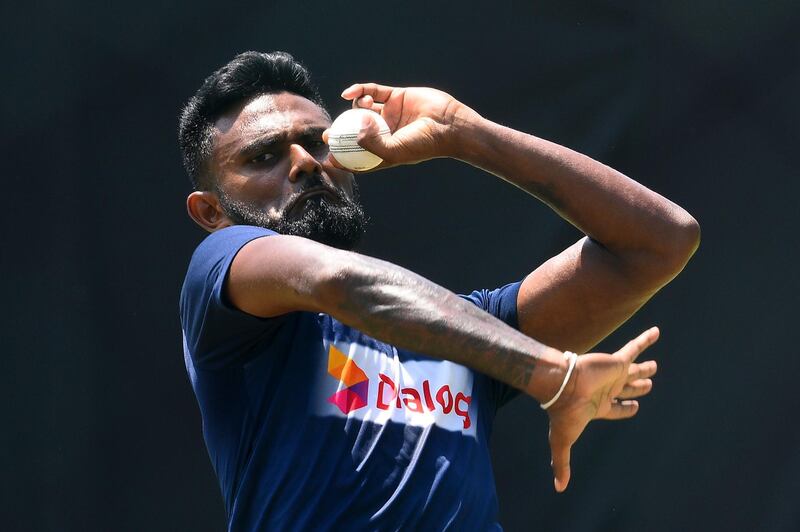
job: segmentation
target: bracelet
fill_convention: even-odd
[[[539,406],[543,409],[546,410],[556,402],[562,393],[565,388],[568,381],[575,367],[578,356],[576,353],[568,351],[564,352],[564,356],[569,359],[569,363],[567,371],[564,380],[561,385],[558,391],[553,398],[549,401]]]

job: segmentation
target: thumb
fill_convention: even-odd
[[[645,331],[622,347],[616,354],[620,356],[629,364],[636,360],[637,356],[657,341],[660,333],[658,327],[652,327]]]
[[[395,142],[390,133],[388,126],[383,130],[373,116],[365,113],[361,120],[361,125],[357,139],[358,145],[380,157],[385,159],[393,152]]]

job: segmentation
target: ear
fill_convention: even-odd
[[[233,225],[231,221],[224,212],[215,193],[210,191],[195,191],[188,196],[186,202],[188,214],[197,224],[208,232],[212,232]]]

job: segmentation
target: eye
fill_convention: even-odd
[[[306,143],[306,148],[310,150],[314,150],[314,151],[328,148],[328,145],[321,139],[315,139]]]
[[[252,158],[250,162],[254,164],[262,164],[266,163],[273,162],[275,158],[275,154],[268,152],[264,152]]]

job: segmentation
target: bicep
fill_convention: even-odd
[[[239,250],[231,265],[224,289],[230,303],[240,310],[258,317],[273,317],[295,311],[321,311],[325,281],[330,276],[339,251],[305,238],[283,235],[254,239]]]
[[[521,286],[517,302],[520,330],[529,336],[548,345],[564,350],[568,349],[579,353],[586,352],[622,324],[655,293],[656,288],[635,282],[634,277],[619,260],[597,243],[585,237],[546,262],[526,277]]]

